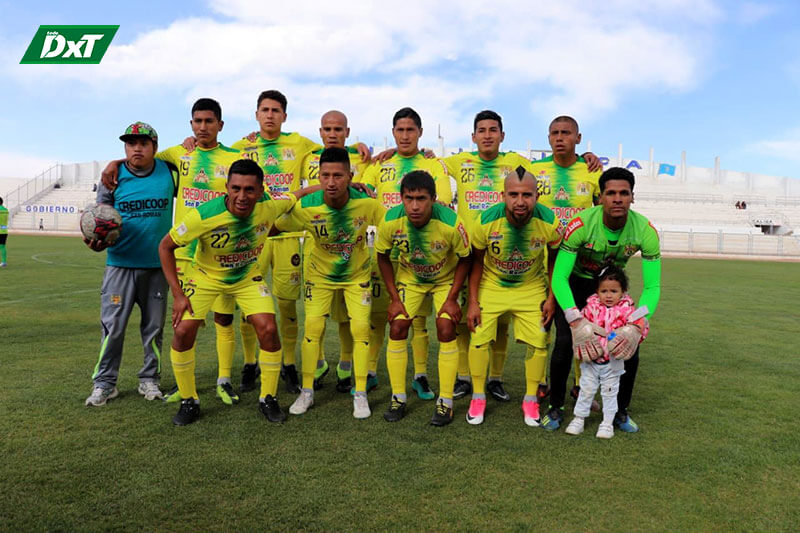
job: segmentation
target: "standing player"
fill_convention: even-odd
[[[9,211],[3,204],[3,200],[0,196],[0,267],[6,267],[7,265],[6,245],[8,233],[8,227]]]
[[[369,321],[371,298],[369,253],[366,243],[366,233],[370,225],[377,225],[383,214],[383,209],[377,201],[349,186],[351,178],[349,153],[344,148],[326,148],[320,156],[319,180],[323,190],[306,197],[275,225],[279,231],[307,231],[312,248],[304,268],[304,296],[305,312],[304,339],[301,345],[302,365],[302,391],[290,408],[290,414],[304,414],[314,403],[313,385],[317,360],[326,317],[330,312],[334,294],[338,289],[343,291],[354,344],[353,354],[355,385],[353,417],[366,419],[371,414],[366,395],[367,366],[370,334]]]
[[[201,98],[192,105],[190,124],[197,144],[196,149],[188,149],[181,145],[176,145],[156,154],[156,158],[171,163],[177,167],[179,172],[177,197],[174,220],[182,220],[189,211],[225,194],[227,178],[230,166],[242,156],[239,152],[218,142],[218,135],[224,126],[221,107],[217,101],[209,98]],[[237,404],[240,398],[231,385],[231,372],[235,347],[235,336],[232,324],[234,308],[233,298],[223,293],[213,305],[218,365],[217,396],[227,405]],[[176,251],[178,279],[182,287],[191,269],[197,242],[192,242]],[[115,186],[117,166],[123,159],[109,164],[103,174],[103,184]],[[178,401],[182,397],[174,395],[178,390],[173,390],[165,397],[168,402]],[[195,289],[191,286],[184,286],[189,295]]]
[[[405,106],[394,114],[392,133],[396,143],[396,153],[387,159],[375,163],[365,171],[361,181],[376,189],[378,199],[386,209],[390,209],[402,203],[400,185],[402,178],[408,173],[415,170],[426,170],[434,179],[436,186],[436,194],[438,201],[449,205],[452,201],[452,192],[446,168],[440,159],[428,158],[419,150],[419,139],[422,134],[421,118],[415,110]],[[412,387],[421,399],[432,400],[435,396],[429,386],[427,378],[428,338],[425,315],[431,312],[427,312],[413,319],[413,331],[412,348],[415,371]],[[426,309],[430,309],[430,304],[426,304]]]
[[[638,304],[647,311],[646,319],[650,319],[659,301],[661,272],[660,249],[657,232],[647,218],[629,208],[633,200],[634,175],[626,169],[616,167],[605,171],[599,179],[600,205],[586,209],[568,223],[552,276],[553,291],[564,314],[565,323],[556,325],[567,333],[566,339],[573,349],[554,350],[552,359],[568,357],[570,352],[586,360],[593,360],[602,355],[603,350],[590,323],[581,317],[580,310],[594,291],[594,277],[608,264],[623,268],[634,254],[641,251],[642,263],[643,291]],[[618,397],[618,411],[614,419],[614,426],[626,432],[638,432],[638,425],[627,415],[639,362],[639,345],[644,327],[644,319],[633,314],[629,324],[615,330],[616,336],[608,342],[608,351],[612,357],[625,359],[625,372],[621,377]],[[555,398],[551,393],[551,402],[546,429],[555,430],[563,423],[563,395]]]
[[[552,150],[552,156],[531,163],[532,172],[537,179],[538,184],[539,202],[552,209],[564,229],[570,219],[583,210],[596,204],[599,197],[598,177],[600,173],[590,169],[586,160],[576,154],[575,148],[581,141],[578,123],[574,118],[567,116],[558,116],[551,121],[548,130],[548,141]],[[564,319],[563,310],[557,306],[555,315],[556,339],[553,355],[550,364],[550,385],[551,405],[563,405],[566,392],[566,385],[572,363],[569,330]],[[575,366],[575,386],[572,392],[577,399],[580,367],[576,361]],[[550,428],[556,424],[548,415],[544,415],[543,422],[545,427]],[[544,391],[545,385],[539,390]]]
[[[426,171],[414,171],[405,175],[401,182],[402,204],[388,210],[379,228],[375,247],[378,263],[390,301],[387,318],[390,324],[390,338],[387,350],[387,365],[392,388],[392,402],[384,417],[389,422],[399,421],[405,414],[406,402],[407,337],[413,319],[422,313],[425,297],[431,296],[436,310],[436,328],[440,346],[438,363],[439,367],[440,395],[430,424],[441,426],[449,424],[453,417],[453,390],[458,364],[458,349],[456,341],[456,326],[462,316],[458,296],[468,273],[470,249],[466,228],[453,210],[436,203],[435,181]],[[397,264],[395,273],[392,256]]]
[[[540,377],[546,370],[547,354],[547,333],[545,329],[552,319],[555,302],[553,295],[548,293],[547,272],[552,272],[557,250],[561,240],[561,228],[558,220],[549,209],[537,203],[536,180],[523,166],[518,166],[505,180],[503,202],[484,211],[473,227],[474,258],[469,280],[469,299],[467,323],[473,333],[470,341],[469,358],[474,390],[467,417],[469,424],[481,424],[484,418],[486,402],[484,388],[485,374],[489,357],[489,343],[495,340],[499,317],[507,313],[513,317],[516,341],[527,345],[525,365],[526,391],[522,404],[525,423],[530,426],[539,426],[539,407],[536,396]],[[548,269],[546,273],[544,259],[547,255]]]
[[[125,144],[126,162],[120,166],[118,185],[112,193],[102,183],[97,191],[97,203],[111,205],[120,213],[124,230],[115,244],[108,249],[106,265],[101,290],[101,322],[103,333],[100,352],[93,374],[93,391],[85,402],[87,406],[101,406],[119,394],[116,385],[122,357],[125,330],[135,303],[141,310],[140,330],[144,352],[144,364],[138,373],[139,383],[138,391],[147,401],[163,397],[159,386],[162,338],[166,308],[167,284],[161,269],[158,253],[158,244],[171,226],[173,202],[176,189],[177,167],[154,159],[158,140],[157,133],[148,123],[136,122],[128,127],[120,138]],[[105,242],[84,240],[92,250],[101,251],[108,246]]]
[[[200,414],[199,399],[195,384],[195,339],[203,318],[219,295],[227,295],[237,303],[259,337],[262,378],[259,408],[270,422],[281,422],[286,418],[277,401],[276,394],[280,363],[280,343],[277,333],[272,296],[257,268],[257,261],[274,220],[295,205],[295,195],[276,197],[264,194],[263,173],[260,167],[252,161],[245,159],[232,163],[226,183],[227,194],[216,198],[189,212],[162,240],[159,249],[162,267],[174,299],[172,318],[174,330],[171,354],[173,369],[182,400],[180,408],[172,421],[177,425],[186,425],[195,421]],[[176,250],[198,241],[195,253],[196,267],[181,287],[177,276]],[[186,293],[186,284],[193,288],[194,292]],[[296,196],[301,197],[304,191],[297,191]]]

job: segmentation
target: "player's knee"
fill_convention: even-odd
[[[233,320],[233,315],[228,314],[214,313],[214,322],[221,326],[228,326],[232,324]]]
[[[368,342],[370,335],[370,328],[368,320],[351,320],[350,325],[350,330],[353,338],[353,342]]]
[[[172,347],[178,351],[185,351],[191,348],[194,344],[198,327],[199,327],[199,321],[191,320],[182,320],[175,329],[172,342]]]
[[[304,335],[307,341],[314,342],[318,342],[322,339],[325,328],[325,317],[310,317],[306,319],[304,326]]]
[[[440,318],[436,320],[437,337],[440,342],[449,342],[455,340],[456,336],[456,326],[451,319],[446,319]]]
[[[403,340],[408,338],[409,330],[411,326],[411,321],[398,319],[394,319],[390,324],[390,338],[393,340]]]

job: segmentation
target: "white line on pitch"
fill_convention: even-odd
[[[101,287],[95,287],[97,288],[73,291],[57,294],[51,294],[36,296],[34,296],[27,298],[15,300],[4,300],[0,301],[0,305],[21,303],[26,302],[32,300],[57,297],[83,293],[94,292],[99,293]]]
[[[103,267],[98,267],[90,265],[83,265],[66,263],[51,261],[42,258],[42,256],[53,255],[59,255],[61,252],[46,252],[32,255],[31,257],[34,261],[46,264],[61,266],[75,267],[84,268],[90,268],[94,269],[99,268],[105,268]]]

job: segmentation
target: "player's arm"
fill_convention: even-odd
[[[593,173],[598,171],[602,171],[603,167],[602,163],[598,157],[594,153],[590,152],[586,152],[579,157],[583,158],[587,165],[588,170]]]
[[[184,312],[188,311],[193,317],[193,312],[190,301],[184,294],[182,290],[178,279],[175,255],[175,250],[179,247],[168,232],[159,244],[159,256],[163,272],[173,297],[172,325],[175,329],[180,322]]]
[[[647,229],[641,246],[642,264],[643,290],[640,298],[639,305],[647,307],[647,319],[649,320],[656,309],[660,298],[660,285],[661,275],[660,244],[656,229],[650,224]]]
[[[470,331],[475,332],[477,326],[481,324],[481,314],[480,303],[478,299],[478,293],[481,280],[482,279],[486,249],[482,248],[473,247],[471,267],[470,266],[468,281],[468,299],[467,322]]]
[[[377,252],[377,259],[379,270],[384,281],[384,284],[390,299],[388,307],[388,321],[390,322],[399,316],[403,317],[407,320],[411,318],[408,314],[400,297],[399,292],[395,284],[395,277],[388,251],[387,252]]]
[[[127,158],[120,158],[122,159],[111,160],[101,172],[101,184],[105,186],[108,190],[113,191],[116,187],[118,183],[119,170],[119,166],[127,161]]]

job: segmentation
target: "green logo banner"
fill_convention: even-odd
[[[99,64],[118,29],[120,25],[41,25],[33,38],[22,59],[19,64]]]

